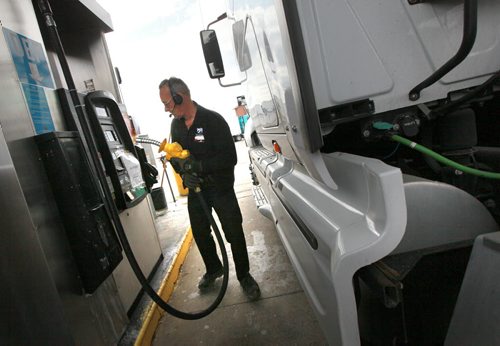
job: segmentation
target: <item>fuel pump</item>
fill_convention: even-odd
[[[35,140],[62,219],[66,232],[67,239],[73,255],[84,291],[89,294],[93,293],[105,279],[109,276],[122,260],[122,248],[114,231],[110,215],[99,191],[99,187],[85,153],[81,138],[77,132],[68,131],[64,132],[51,132],[36,136]]]
[[[106,91],[96,91],[88,94],[84,97],[85,101],[85,108],[92,131],[94,140],[99,152],[108,177],[111,182],[110,186],[113,192],[113,198],[118,209],[121,210],[135,206],[146,197],[146,185],[142,177],[141,165],[136,157],[137,155],[134,145],[129,135],[120,110],[111,93]]]
[[[122,192],[132,201],[137,197],[132,190],[138,186],[133,183],[128,184],[118,179],[120,190],[112,192],[112,187],[116,190],[113,184],[109,184],[99,149],[103,150],[102,142],[100,148],[93,136],[91,126],[85,113],[70,70],[48,0],[38,0],[38,5],[47,27],[50,38],[53,42],[76,114],[75,117],[76,127],[78,131],[89,167],[89,172],[96,175],[96,191],[100,196],[104,208],[108,213],[131,267],[144,290],[151,298],[157,304],[169,314],[183,319],[192,320],[204,317],[211,313],[220,303],[227,289],[229,264],[222,237],[208,207],[198,188],[196,192],[200,199],[201,204],[213,227],[223,256],[224,277],[221,290],[213,303],[206,309],[198,312],[190,313],[178,310],[166,303],[153,289],[142,272],[131,248],[120,220],[117,207],[113,202],[118,194]],[[112,99],[101,94],[99,98],[86,97],[86,106],[97,112],[103,112],[97,108],[104,108],[107,112],[112,113],[118,108]],[[114,137],[105,138],[106,144],[110,149],[114,148]],[[118,156],[112,156],[114,168],[120,172],[120,167],[115,160]],[[103,135],[106,136],[106,128]]]

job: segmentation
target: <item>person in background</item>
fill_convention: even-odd
[[[167,112],[174,116],[171,126],[171,136],[172,142],[178,142],[184,149],[188,149],[191,155],[187,159],[173,158],[169,160],[174,168],[182,177],[184,185],[189,188],[188,201],[188,208],[192,231],[196,243],[206,267],[206,272],[201,279],[198,285],[199,290],[204,290],[212,286],[217,278],[223,276],[223,266],[217,254],[215,243],[211,233],[210,221],[203,209],[194,189],[199,186],[209,209],[214,209],[218,216],[224,232],[226,240],[230,243],[237,277],[243,290],[249,299],[254,300],[260,298],[260,288],[249,272],[249,260],[246,243],[242,226],[242,216],[234,190],[234,167],[237,162],[237,157],[234,142],[228,125],[221,115],[203,107],[192,100],[188,86],[179,78],[172,77],[162,81],[159,86],[160,98]]]

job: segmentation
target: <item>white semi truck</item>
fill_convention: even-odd
[[[228,0],[227,13],[218,18],[200,33],[209,75],[223,86],[239,84],[226,78],[215,31],[209,28],[222,19],[232,21],[235,52],[242,75],[250,121],[245,130],[259,210],[274,222],[299,279],[329,343],[348,345],[442,344],[453,345],[500,345],[500,329],[496,324],[500,315],[500,183],[500,12],[500,2],[495,0],[373,1],[351,0]]]

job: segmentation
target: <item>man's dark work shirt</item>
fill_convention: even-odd
[[[178,142],[184,149],[188,149],[193,158],[202,162],[203,172],[199,175],[202,177],[210,177],[217,188],[223,189],[233,187],[234,181],[234,167],[237,162],[237,157],[234,142],[228,125],[221,115],[198,105],[195,118],[190,128],[187,128],[183,119],[173,119],[171,126],[171,130],[172,142]]]

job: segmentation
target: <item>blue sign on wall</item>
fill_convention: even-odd
[[[35,133],[38,134],[54,131],[55,129],[51,116],[50,111],[45,93],[43,88],[36,85],[21,83],[24,93],[25,98],[27,102],[35,129]]]
[[[47,101],[43,88],[54,88],[54,83],[52,78],[47,60],[45,56],[43,46],[39,43],[3,27],[3,32],[13,60],[19,80],[22,86],[27,104],[30,111],[36,134],[53,131],[54,127]]]

